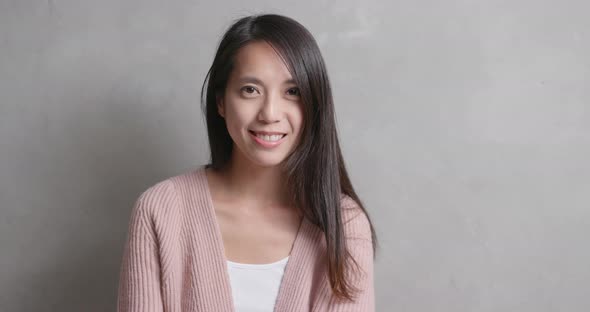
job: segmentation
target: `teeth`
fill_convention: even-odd
[[[256,136],[266,141],[272,142],[280,140],[283,136],[284,135],[268,135],[256,134]]]

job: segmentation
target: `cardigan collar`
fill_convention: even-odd
[[[309,309],[300,305],[308,302],[307,294],[300,280],[313,272],[309,268],[314,266],[313,247],[316,243],[317,228],[304,217],[303,217],[291,249],[288,261],[285,268],[277,296],[274,311],[298,311]],[[203,213],[206,220],[206,230],[208,235],[214,238],[215,246],[208,246],[211,248],[209,256],[213,258],[214,265],[210,274],[206,274],[205,279],[216,299],[205,301],[216,306],[205,306],[207,311],[235,311],[231,290],[231,287],[222,236],[215,212],[211,193],[205,170],[205,164],[196,169],[196,177],[202,189],[197,191],[205,196],[205,205]]]

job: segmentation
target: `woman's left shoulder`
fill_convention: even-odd
[[[354,234],[354,238],[361,238],[371,240],[371,228],[370,224],[369,219],[366,212],[361,207],[359,203],[350,196],[346,194],[342,193],[340,202],[341,206],[341,210],[343,223],[344,227],[346,233],[350,234]]]

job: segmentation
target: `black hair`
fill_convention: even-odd
[[[274,14],[260,14],[240,18],[232,24],[222,37],[212,65],[207,74],[201,90],[201,100],[206,119],[211,155],[211,162],[206,168],[221,169],[230,161],[233,147],[233,141],[228,132],[224,118],[218,114],[218,98],[223,96],[230,75],[234,66],[234,57],[239,49],[249,43],[262,40],[270,44],[283,59],[299,89],[304,108],[304,116],[303,127],[298,145],[282,164],[292,196],[291,202],[302,211],[303,216],[321,229],[326,240],[328,273],[331,287],[335,296],[353,300],[352,292],[357,291],[346,277],[345,270],[350,269],[351,260],[356,263],[346,248],[340,203],[342,194],[350,196],[358,205],[369,221],[371,232],[374,256],[377,244],[375,231],[368,214],[352,185],[347,172],[339,144],[332,93],[325,64],[317,44],[311,33],[297,21],[285,16]]]

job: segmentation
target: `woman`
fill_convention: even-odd
[[[317,44],[310,33],[296,21],[284,16],[269,14],[241,18],[230,27],[224,35],[202,89],[211,154],[211,163],[155,184],[141,194],[133,207],[120,277],[118,305],[120,311],[374,311],[373,261],[376,242],[373,226],[349,179],[338,142],[332,97],[327,72]]]

